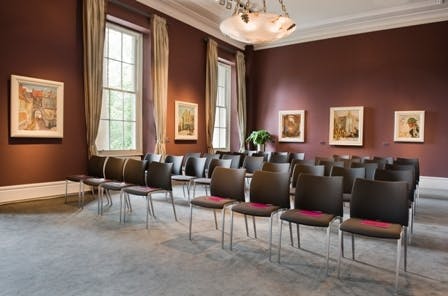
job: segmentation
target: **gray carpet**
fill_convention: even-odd
[[[175,192],[179,222],[174,221],[171,205],[165,200],[163,195],[156,196],[154,203],[157,218],[150,221],[150,230],[145,229],[144,199],[135,197],[131,200],[134,208],[126,224],[119,224],[118,196],[114,196],[114,206],[106,208],[103,216],[97,216],[96,202],[91,199],[83,210],[77,209],[75,201],[66,204],[59,198],[0,206],[0,295],[256,295],[390,295],[394,293],[395,243],[361,238],[356,239],[357,252],[356,263],[346,258],[342,260],[341,279],[336,277],[337,239],[336,226],[332,232],[330,271],[326,277],[323,253],[325,234],[323,230],[315,228],[302,228],[302,250],[290,247],[287,227],[283,234],[281,264],[268,260],[268,223],[261,219],[257,220],[258,241],[246,236],[243,217],[235,216],[234,249],[230,252],[228,229],[230,224],[226,223],[226,248],[222,251],[220,243],[220,232],[214,229],[213,216],[210,211],[198,210],[194,211],[193,240],[188,241],[188,221],[189,209],[178,187]],[[448,288],[448,200],[436,199],[422,196],[418,209],[413,240],[408,250],[408,273],[401,272],[398,295],[446,295]],[[274,223],[274,255],[277,254],[278,224]],[[350,248],[346,248],[346,256],[350,258]],[[349,246],[348,236],[345,245]]]

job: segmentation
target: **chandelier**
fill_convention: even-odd
[[[235,0],[220,0],[219,3],[226,6],[226,8],[231,9],[233,1],[235,4],[232,15],[221,22],[220,27],[221,32],[231,38],[244,43],[251,44],[269,43],[288,36],[295,31],[296,26],[293,20],[289,17],[283,0],[278,0],[281,7],[281,14],[271,13],[267,12],[266,0],[263,0],[263,8],[260,10],[256,10],[254,3],[248,0],[247,1]]]

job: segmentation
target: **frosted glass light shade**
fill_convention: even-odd
[[[220,27],[221,32],[233,39],[249,44],[255,44],[272,42],[288,36],[295,31],[296,27],[292,19],[288,17],[270,13],[252,12],[247,14],[248,18],[248,22],[243,21],[241,13],[233,15],[221,22]]]

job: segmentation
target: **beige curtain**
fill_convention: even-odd
[[[156,140],[155,153],[160,154],[166,154],[166,132],[167,110],[168,71],[169,55],[169,44],[166,21],[164,18],[154,15],[152,19],[153,49],[152,69],[153,83],[154,109]]]
[[[84,88],[85,110],[87,137],[88,153],[89,157],[97,154],[95,142],[97,136],[100,119],[102,99],[103,77],[103,61],[104,47],[105,25],[105,15],[106,5],[105,0],[83,0],[83,34],[84,74]]]
[[[209,39],[207,44],[206,71],[206,91],[205,95],[206,101],[206,138],[208,153],[214,153],[213,142],[213,137],[215,121],[216,104],[217,94],[218,65],[218,50],[216,41]]]
[[[240,145],[240,152],[245,150],[246,126],[247,121],[246,106],[246,85],[245,81],[246,71],[245,62],[245,58],[243,53],[237,50],[236,57],[237,79],[237,106],[238,126]]]

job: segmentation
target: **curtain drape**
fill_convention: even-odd
[[[245,59],[244,55],[241,51],[237,51],[236,56],[237,80],[237,106],[238,128],[240,144],[240,152],[243,152],[245,150],[246,128],[247,121],[246,104],[246,87],[245,78],[246,74]]]
[[[152,69],[153,83],[154,111],[156,138],[155,154],[166,154],[166,132],[167,110],[168,71],[169,55],[169,42],[166,21],[164,18],[154,15],[152,19],[153,51]]]
[[[207,147],[208,153],[214,153],[213,143],[213,139],[215,120],[216,107],[217,91],[218,67],[218,53],[217,42],[209,38],[207,45],[206,68],[206,91],[205,95],[206,99],[206,137]]]
[[[84,90],[85,110],[88,152],[89,158],[93,155],[97,155],[97,149],[95,143],[98,131],[101,113],[103,78],[103,62],[104,48],[105,26],[105,17],[106,5],[105,0],[83,0],[83,41],[84,77]]]

